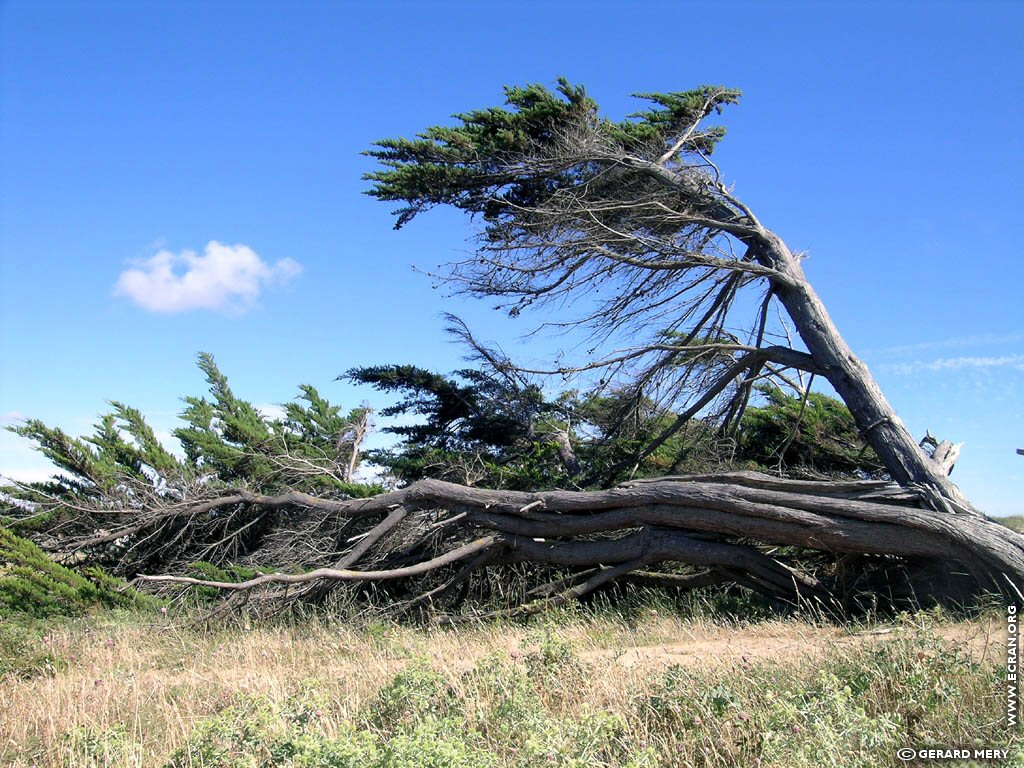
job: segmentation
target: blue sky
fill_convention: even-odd
[[[611,116],[634,110],[629,93],[719,83],[744,89],[744,101],[722,117],[729,130],[718,160],[737,193],[794,248],[810,253],[803,265],[845,336],[866,361],[910,430],[967,442],[954,476],[969,497],[992,514],[1024,513],[1024,397],[1023,260],[1010,228],[1020,217],[1023,4],[1017,3],[642,3],[14,2],[0,3],[0,419],[37,417],[77,434],[86,432],[111,397],[140,407],[163,433],[174,427],[181,396],[205,389],[193,359],[199,350],[212,352],[240,395],[262,404],[286,402],[305,381],[347,406],[378,397],[333,379],[352,365],[409,361],[444,372],[460,365],[461,350],[445,339],[439,313],[451,310],[520,359],[541,358],[557,341],[519,342],[530,318],[510,320],[483,303],[450,298],[415,271],[457,258],[468,247],[469,223],[440,210],[395,233],[387,206],[362,195],[372,163],[360,154],[375,139],[413,133],[458,111],[497,104],[504,84],[554,81],[560,74],[585,85]],[[19,437],[0,435],[0,473],[32,480],[46,465]]]

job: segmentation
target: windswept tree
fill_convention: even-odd
[[[279,507],[267,510],[239,502],[226,508],[218,501],[207,515],[203,505],[226,494],[240,500],[284,492],[293,494],[314,493],[325,499],[363,497],[379,493],[382,487],[355,482],[370,412],[367,406],[346,411],[326,400],[314,387],[302,384],[298,400],[284,404],[282,417],[271,417],[235,394],[210,354],[200,354],[198,363],[210,388],[208,397],[185,397],[184,425],[173,432],[185,452],[182,459],[167,450],[139,410],[116,401],[95,426],[94,434],[80,439],[35,419],[7,429],[28,439],[61,470],[51,480],[8,487],[0,495],[0,524],[14,523],[47,549],[79,564],[99,564],[127,577],[144,570],[183,570],[196,561],[211,561],[217,565],[244,562],[315,562],[336,547],[335,528],[345,529],[345,521],[324,525],[322,519]]]
[[[209,386],[210,397],[184,397],[186,407],[181,415],[187,426],[174,430],[174,436],[180,441],[191,466],[224,482],[242,482],[265,491],[285,489],[308,491],[351,491],[360,462],[363,443],[370,429],[370,408],[364,406],[345,411],[329,402],[310,384],[301,385],[298,399],[281,405],[283,416],[272,418],[261,412],[251,403],[236,396],[210,354],[200,353],[198,363]]]
[[[606,118],[585,90],[562,79],[554,92],[539,85],[505,88],[506,105],[456,115],[454,125],[430,127],[417,137],[381,140],[369,153],[385,167],[369,175],[374,198],[398,202],[396,229],[434,206],[453,206],[479,222],[477,252],[440,274],[460,291],[480,297],[498,297],[512,316],[530,307],[575,305],[579,314],[556,323],[587,329],[599,350],[602,342],[632,339],[633,344],[579,364],[554,366],[561,374],[601,369],[609,379],[626,372],[636,392],[674,400],[692,395],[688,407],[640,453],[653,451],[691,418],[717,401],[724,421],[740,419],[757,380],[793,369],[825,378],[845,402],[860,429],[894,480],[921,493],[938,510],[978,515],[947,477],[947,468],[924,452],[901,422],[864,365],[845,342],[804,273],[799,258],[731,189],[711,156],[726,130],[706,120],[739,100],[738,90],[710,85],[686,92],[638,94],[649,106],[621,121]],[[773,343],[770,321],[776,301],[784,310],[806,350]],[[735,315],[753,306],[754,312],[744,319]],[[754,290],[759,300],[739,300]]]
[[[188,552],[212,552],[223,562],[255,536],[270,543],[275,571],[239,581],[147,572],[149,581],[189,584],[289,600],[322,593],[328,584],[348,584],[386,598],[396,611],[424,605],[454,610],[473,585],[490,584],[489,597],[515,611],[534,611],[631,577],[680,588],[732,583],[793,604],[844,610],[867,588],[870,599],[895,597],[906,586],[918,598],[957,599],[986,589],[1024,600],[1024,539],[974,510],[947,477],[956,446],[931,439],[928,453],[907,433],[864,366],[844,342],[802,271],[800,260],[729,188],[711,157],[725,130],[705,122],[740,96],[735,90],[711,86],[680,93],[642,95],[650,107],[618,122],[604,117],[584,90],[562,81],[554,92],[539,86],[506,89],[506,105],[457,115],[454,126],[429,128],[417,138],[384,140],[369,153],[385,166],[371,175],[373,196],[399,204],[397,227],[436,205],[454,206],[479,223],[477,252],[441,275],[463,293],[499,299],[513,316],[539,305],[577,313],[548,315],[545,323],[589,332],[593,351],[578,365],[556,360],[550,373],[596,375],[584,408],[546,400],[527,372],[478,342],[463,325],[458,330],[487,365],[449,377],[405,365],[357,370],[355,378],[406,396],[398,407],[426,418],[426,423],[401,427],[407,449],[438,453],[483,452],[495,463],[513,456],[543,428],[562,433],[570,453],[588,447],[578,430],[581,418],[627,451],[574,457],[600,471],[597,491],[574,470],[562,489],[486,487],[431,478],[419,455],[411,468],[423,478],[372,498],[344,498],[338,486],[314,493],[295,492],[283,478],[345,480],[325,441],[316,448],[313,476],[302,475],[296,434],[340,418],[308,392],[309,408],[280,424],[261,420],[208,371],[214,401],[189,401],[190,440],[220,473],[284,481],[262,493],[228,483],[201,497],[170,501],[150,496],[112,517],[99,494],[92,522],[118,520],[119,527],[71,542],[78,551],[115,541],[127,551],[151,551],[155,534],[170,546],[188,534]],[[746,471],[643,478],[644,467],[674,468],[680,442],[696,422],[763,462],[819,461],[840,472],[860,471],[876,458],[892,479],[799,480]],[[811,376],[826,379],[848,406],[848,412],[812,392]],[[510,591],[508,573],[530,573],[538,584]],[[98,462],[69,453],[67,465],[91,472]],[[123,450],[100,433],[106,452]],[[791,326],[803,348],[786,343]],[[779,412],[792,416],[788,428],[780,427]],[[777,393],[776,385],[788,386],[797,397]],[[788,322],[772,321],[778,307]]]

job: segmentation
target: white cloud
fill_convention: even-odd
[[[25,420],[26,417],[20,411],[14,410],[1,414],[0,415],[0,426],[12,425]]]
[[[882,370],[903,375],[915,373],[971,369],[1009,368],[1015,370],[1024,371],[1024,355],[1014,354],[999,356],[966,356],[950,358],[940,358],[935,360],[888,364],[881,366]]]
[[[50,480],[54,475],[62,473],[60,469],[56,467],[43,468],[35,467],[27,468],[16,468],[12,470],[5,470],[0,476],[0,486],[16,483],[23,483],[44,482]]]
[[[273,420],[277,419],[278,420],[283,419],[286,415],[286,411],[284,407],[278,404],[256,404],[254,406],[259,413],[265,418]]]
[[[187,250],[177,254],[164,250],[121,273],[114,288],[115,295],[124,296],[143,308],[152,312],[171,313],[200,309],[206,309],[238,314],[254,307],[265,285],[284,283],[301,272],[303,268],[295,261],[287,257],[269,265],[250,248],[241,244],[231,246],[211,240],[202,255]]]

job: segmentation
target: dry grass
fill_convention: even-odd
[[[85,754],[93,765],[159,766],[191,740],[197,725],[242,700],[259,700],[279,708],[301,695],[316,701],[317,731],[327,739],[336,738],[371,709],[381,690],[414,660],[425,660],[447,683],[456,699],[467,703],[477,695],[469,672],[488,659],[515,667],[557,637],[559,648],[572,648],[574,672],[558,675],[564,686],[541,690],[547,711],[571,719],[579,710],[607,712],[623,716],[629,738],[642,745],[664,739],[650,719],[637,715],[637,699],[657,689],[670,665],[692,667],[710,680],[763,664],[808,671],[823,667],[825,658],[841,658],[865,647],[913,636],[920,630],[912,621],[891,629],[853,633],[832,627],[774,620],[741,627],[651,613],[638,623],[603,617],[578,618],[568,622],[522,626],[495,625],[431,631],[376,623],[353,628],[342,623],[310,621],[292,626],[234,627],[209,632],[176,625],[171,619],[149,624],[106,615],[49,627],[40,641],[58,662],[56,671],[20,679],[10,674],[0,682],[0,766],[82,766]],[[941,624],[932,634],[985,668],[998,664],[1002,627],[989,621]],[[83,746],[83,739],[118,732],[116,751],[102,740]]]

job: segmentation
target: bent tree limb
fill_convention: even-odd
[[[927,500],[941,511],[979,515],[950,480],[941,464],[930,459],[921,449],[886,399],[865,365],[847,345],[804,273],[799,263],[780,238],[766,229],[756,234],[758,261],[781,271],[789,280],[774,283],[774,291],[785,308],[813,358],[854,416],[864,436],[883,462],[893,479],[902,486],[920,486]]]
[[[667,412],[696,414],[736,378],[756,368],[740,356],[727,377],[708,382],[693,372],[708,369],[709,355],[684,353],[719,345],[721,353],[739,353],[736,342],[744,337],[762,342],[788,329],[766,328],[767,304],[778,301],[807,351],[794,366],[825,377],[847,405],[861,431],[896,483],[912,489],[937,511],[980,516],[948,478],[945,469],[918,446],[883,395],[864,363],[850,349],[803,271],[799,257],[726,184],[711,156],[726,130],[705,121],[740,100],[739,90],[707,85],[687,91],[641,94],[648,108],[619,121],[606,118],[584,88],[561,79],[555,92],[538,85],[505,88],[505,106],[460,113],[454,126],[430,127],[413,139],[384,139],[368,152],[382,168],[369,176],[372,197],[398,203],[396,229],[435,205],[451,206],[471,215],[480,241],[472,257],[447,267],[439,277],[474,297],[498,298],[513,317],[528,307],[569,307],[582,296],[585,309],[575,316],[540,325],[585,329],[597,343],[647,334],[647,344],[630,352],[628,360],[611,352],[570,371],[601,370],[606,380],[621,375],[665,394]],[[737,386],[726,414],[735,412],[749,392],[748,376]],[[686,409],[684,393],[696,380],[695,407]],[[760,290],[761,301],[736,301],[742,291]],[[741,307],[759,307],[753,318],[734,318]],[[686,419],[678,419],[661,437],[659,447]],[[676,348],[666,348],[665,338],[682,340]]]
[[[808,601],[831,610],[840,608],[839,587],[826,566],[845,554],[872,557],[888,562],[939,561],[968,570],[982,589],[998,591],[1019,600],[1024,587],[1024,538],[994,522],[974,515],[951,515],[920,506],[922,500],[879,481],[792,481],[746,471],[716,475],[646,479],[599,491],[520,492],[483,489],[426,479],[397,491],[364,500],[325,500],[306,495],[224,497],[223,504],[267,508],[296,505],[307,512],[316,509],[338,520],[366,520],[368,535],[356,537],[337,566],[296,573],[272,573],[237,582],[172,575],[141,575],[138,580],[247,592],[297,584],[402,582],[407,607],[429,603],[484,569],[523,563],[564,568],[581,574],[564,584],[540,589],[540,600],[510,606],[513,611],[527,613],[574,598],[640,571],[687,587],[730,580],[770,597],[796,603]],[[650,573],[650,567],[688,566],[699,573]],[[207,514],[215,504],[206,501],[201,507]]]

